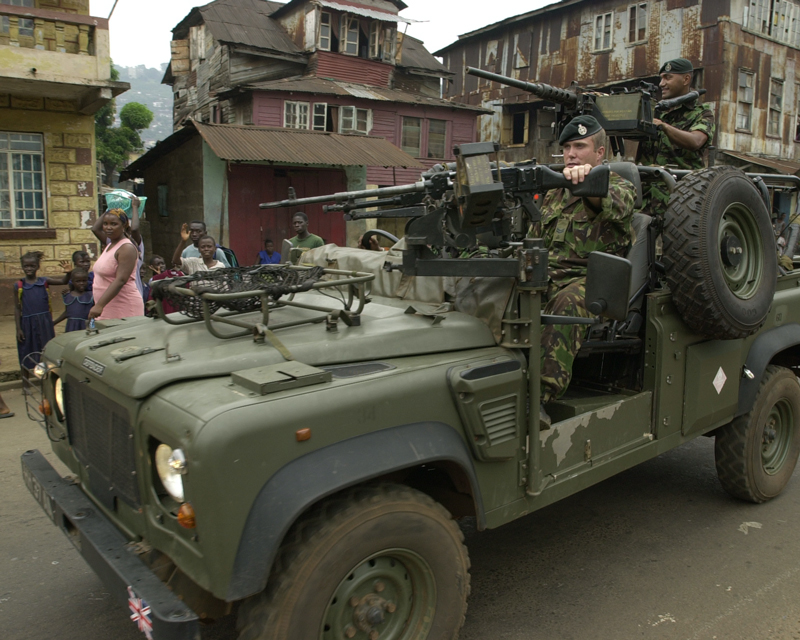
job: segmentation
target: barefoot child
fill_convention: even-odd
[[[59,284],[61,280],[44,277],[36,277],[43,254],[39,252],[29,252],[21,257],[21,265],[25,277],[14,284],[15,317],[20,365],[23,369],[30,369],[39,362],[39,355],[48,341],[54,337],[54,327],[50,308],[48,288],[50,284]]]
[[[66,332],[85,330],[89,312],[94,303],[92,292],[87,290],[89,273],[84,269],[76,268],[72,271],[71,278],[72,290],[64,293],[65,311],[54,321],[55,325],[66,319]]]

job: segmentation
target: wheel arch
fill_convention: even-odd
[[[743,415],[751,409],[754,403],[756,395],[768,365],[773,364],[789,367],[800,367],[800,324],[793,323],[774,328],[759,335],[752,344],[744,366],[753,374],[753,378],[744,375],[740,385],[737,411],[735,417]]]
[[[438,422],[423,422],[388,428],[353,438],[316,450],[289,463],[272,476],[262,488],[251,508],[238,546],[226,600],[235,602],[265,589],[272,565],[285,535],[300,516],[321,500],[350,487],[369,481],[413,479],[409,484],[430,495],[458,515],[475,515],[480,529],[485,528],[485,514],[472,458],[463,440],[456,430],[446,424]],[[437,483],[425,482],[423,470],[427,473],[446,474],[454,491],[436,491]],[[472,514],[464,513],[469,507],[464,490],[468,488],[472,503]]]

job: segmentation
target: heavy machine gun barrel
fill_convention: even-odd
[[[662,100],[656,104],[655,108],[661,110],[668,110],[676,106],[693,101],[700,98],[700,96],[706,93],[706,89],[702,89],[689,92],[685,95],[670,99]]]
[[[313,204],[334,202],[341,203],[356,199],[378,198],[419,192],[423,192],[427,189],[431,188],[432,184],[428,179],[414,183],[370,190],[341,192],[329,195],[301,198],[291,198],[280,201],[259,204],[259,209],[301,206],[309,204]]]
[[[547,84],[541,83],[530,83],[468,66],[465,71],[469,74],[503,84],[521,89],[543,99],[561,104],[570,107],[575,107],[578,103],[578,96],[573,92]]]

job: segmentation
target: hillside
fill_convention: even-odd
[[[172,133],[172,109],[173,95],[171,86],[160,84],[167,65],[162,64],[160,69],[148,68],[143,65],[132,67],[116,66],[120,74],[120,81],[131,83],[131,89],[116,98],[117,112],[128,102],[139,102],[148,107],[154,113],[154,119],[149,129],[143,132],[141,136],[146,148],[150,148],[157,141],[165,139]]]

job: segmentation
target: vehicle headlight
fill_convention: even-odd
[[[46,363],[40,362],[34,367],[33,372],[34,376],[39,379],[43,379],[46,375],[48,371],[48,367]]]
[[[177,502],[184,502],[184,491],[182,477],[187,471],[187,467],[185,455],[181,449],[173,449],[165,444],[160,444],[155,451],[155,464],[158,475],[164,487],[167,491]]]
[[[65,416],[64,404],[63,397],[63,383],[61,377],[56,377],[54,387],[54,393],[57,406],[61,417]]]

